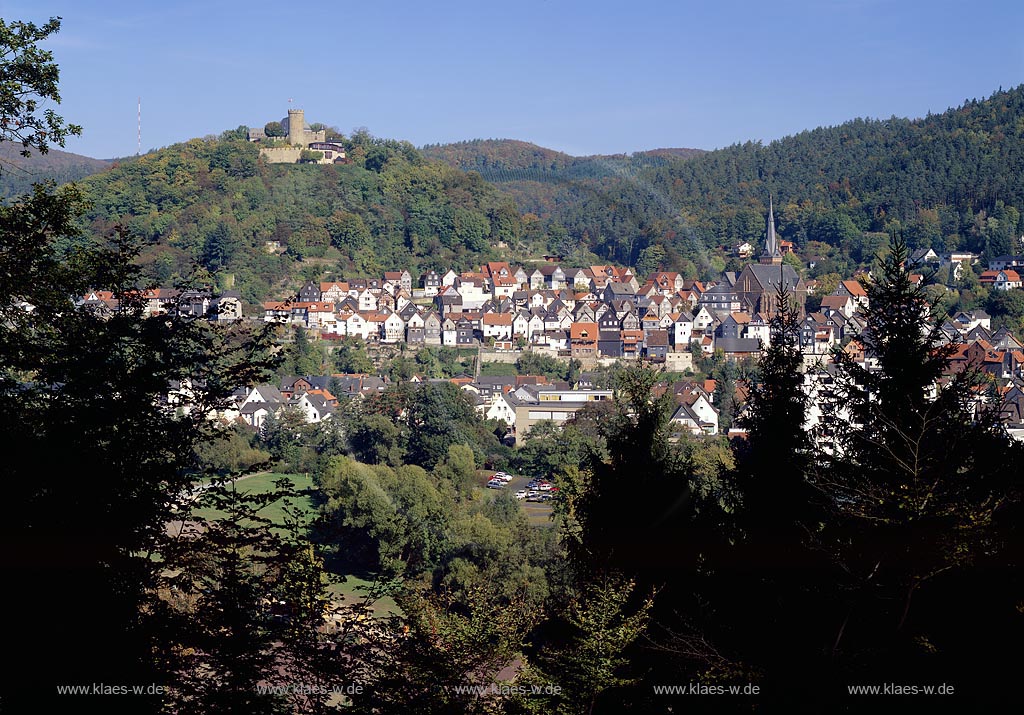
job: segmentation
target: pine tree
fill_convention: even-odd
[[[1020,511],[1022,472],[1007,465],[1019,464],[1021,447],[1011,443],[999,421],[998,399],[990,379],[975,366],[951,374],[949,356],[954,347],[940,343],[924,289],[909,282],[906,244],[894,238],[877,282],[866,286],[870,305],[864,312],[867,325],[861,340],[877,367],[864,367],[845,354],[837,354],[837,370],[817,442],[821,454],[811,479],[828,498],[835,513],[822,536],[845,577],[839,582],[837,624],[827,649],[843,671],[894,678],[944,675],[963,683],[982,677],[980,663],[999,669],[1002,663],[994,656],[1022,626],[1015,596],[1001,587],[982,593],[969,586],[972,580],[992,586],[993,568],[1012,584],[1020,585],[1020,553],[1009,550],[1019,533],[1005,518]],[[955,623],[959,620],[1001,624],[1000,630],[966,631]],[[992,692],[1000,686],[992,682],[973,693]]]

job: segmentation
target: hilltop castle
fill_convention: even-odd
[[[297,163],[301,161],[320,164],[347,163],[344,148],[341,144],[326,141],[326,130],[322,129],[315,131],[305,122],[303,109],[288,109],[288,116],[280,121],[289,146],[260,147],[260,154],[269,163]],[[247,136],[250,142],[263,143],[274,138],[267,136],[263,128],[249,128]],[[308,153],[303,159],[303,149],[315,152],[311,159]],[[320,157],[316,158],[316,153],[320,153]]]

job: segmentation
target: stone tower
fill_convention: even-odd
[[[288,109],[288,125],[287,127],[289,143],[294,146],[307,146],[305,134],[304,109]]]

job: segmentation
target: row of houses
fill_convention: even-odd
[[[130,306],[138,305],[145,316],[171,314],[194,318],[202,318],[222,322],[231,322],[243,319],[243,306],[240,293],[230,290],[216,295],[210,289],[194,289],[182,290],[171,288],[152,288],[119,295],[107,290],[91,290],[79,299],[78,306],[100,315],[110,315]]]

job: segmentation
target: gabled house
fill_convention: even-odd
[[[644,346],[644,335],[642,330],[630,330],[622,329],[620,333],[622,356],[626,358],[638,358]]]
[[[457,344],[458,330],[456,322],[449,316],[445,316],[442,321],[442,345],[451,347],[455,347]]]
[[[573,358],[589,358],[596,357],[598,352],[598,339],[599,335],[598,324],[594,322],[573,322],[570,327],[570,351]]]
[[[320,300],[337,304],[347,297],[349,292],[349,286],[347,282],[340,282],[335,281],[331,282],[320,282]]]
[[[512,324],[512,333],[513,337],[522,337],[528,340],[529,336],[530,315],[527,312],[519,311],[514,314]]]
[[[463,312],[463,297],[453,286],[443,286],[436,296],[434,301],[436,309],[442,315],[455,314]]]
[[[845,280],[840,282],[833,294],[843,296],[843,295],[850,296],[858,306],[866,309],[870,306],[867,292],[865,288],[859,281],[853,280]]]
[[[851,295],[838,295],[835,294],[822,297],[819,311],[828,315],[834,312],[841,312],[844,316],[849,317],[855,313],[858,307],[858,304]]]
[[[319,282],[309,281],[300,288],[297,298],[298,302],[316,302],[321,301],[321,291]]]
[[[369,337],[371,326],[362,313],[355,312],[348,315],[345,321],[346,329],[345,331],[348,336],[361,338],[366,341]]]
[[[399,290],[403,290],[410,294],[412,290],[412,277],[408,270],[403,270],[399,271],[390,271],[384,273],[384,289],[387,290],[390,284],[390,291],[393,295]]]
[[[378,341],[385,337],[385,324],[389,316],[395,314],[385,314],[378,312],[369,312],[364,314],[367,324],[368,339],[372,341]],[[400,335],[405,331],[400,329],[398,334]]]
[[[744,333],[741,337],[759,341],[759,343],[765,347],[771,346],[771,339],[770,320],[762,314],[758,313],[751,317]]]
[[[287,406],[299,410],[308,424],[315,424],[331,418],[335,409],[324,394],[303,392],[294,397],[289,401]]]
[[[207,317],[211,320],[227,322],[241,320],[243,316],[243,312],[241,296],[237,291],[226,291],[211,301],[210,310]]]
[[[687,349],[693,334],[694,326],[694,318],[689,312],[682,312],[675,315],[673,319],[673,344],[676,351],[681,351]]]
[[[306,327],[316,330],[320,330],[326,332],[335,332],[337,328],[337,323],[335,313],[335,307],[332,302],[316,301],[304,305],[306,313]]]
[[[291,322],[292,310],[291,312],[292,302],[267,301],[263,303],[264,313],[264,322],[283,323],[287,323]]]
[[[473,322],[462,316],[455,324],[456,330],[456,345],[460,347],[472,346],[476,344],[476,338]]]
[[[420,275],[420,285],[424,292],[423,295],[426,297],[435,297],[439,291],[442,284],[440,275],[435,270],[430,270]]]
[[[703,418],[689,405],[683,404],[676,409],[670,420],[670,423],[687,432],[695,436],[708,435],[712,436],[718,434],[718,422],[717,417],[712,421],[707,421]]]
[[[159,288],[147,289],[142,292],[142,298],[144,302],[144,314],[147,316],[161,315],[177,311],[178,298],[180,294],[177,289]]]
[[[680,274],[675,272],[655,272],[648,277],[648,281],[654,284],[661,295],[668,296],[676,293],[682,289],[684,280]]]
[[[648,360],[659,362],[663,362],[666,358],[669,348],[669,337],[667,331],[658,329],[649,332],[645,332],[645,354]]]
[[[567,285],[575,290],[584,289],[589,288],[590,282],[590,278],[586,273],[585,269],[581,268],[565,268],[563,271]]]
[[[531,315],[528,324],[527,338],[531,339],[535,336],[544,333],[545,327],[544,314],[538,310],[535,310]]]
[[[204,290],[189,289],[181,292],[177,301],[177,311],[179,315],[183,317],[200,318],[205,317],[209,311],[212,299],[211,292]]]
[[[546,287],[545,284],[545,274],[538,268],[529,272],[529,288],[532,290],[540,290]]]
[[[574,321],[585,322],[596,322],[596,312],[593,306],[587,303],[578,303],[573,312]]]
[[[544,265],[538,269],[543,276],[544,286],[551,290],[561,290],[567,286],[565,274],[559,265]]]
[[[433,345],[437,346],[442,344],[442,318],[434,311],[430,311],[423,316],[423,321],[424,343],[428,345]]]
[[[750,321],[751,317],[748,313],[733,312],[726,316],[716,328],[715,332],[716,338],[737,339],[744,337],[744,333]]]
[[[493,338],[497,340],[504,339],[511,339],[513,331],[513,316],[509,313],[487,313],[482,316],[481,325],[482,334],[484,338]]]
[[[418,312],[413,311],[406,319],[401,312],[398,314],[405,324],[406,335],[405,340],[410,345],[420,345],[425,343],[425,320]]]
[[[636,291],[633,287],[626,283],[612,282],[608,282],[601,292],[602,300],[607,303],[612,303],[616,301],[627,300],[632,301]]]
[[[365,288],[357,295],[358,309],[360,312],[371,311],[376,311],[378,308],[378,302],[377,297],[369,288]]]
[[[711,312],[706,306],[702,306],[694,316],[693,327],[693,331],[696,333],[701,333],[705,331],[714,324],[714,317]]]

